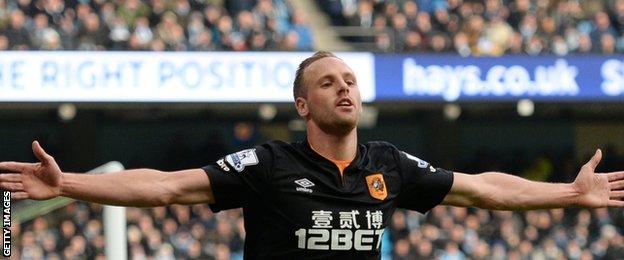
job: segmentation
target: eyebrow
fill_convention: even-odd
[[[354,79],[355,81],[356,77],[355,74],[351,72],[346,72],[342,74],[344,78],[350,77]]]
[[[317,83],[319,83],[327,79],[330,79],[334,77],[330,74],[326,74],[328,75],[325,75],[321,77],[317,80]]]
[[[354,73],[349,72],[345,72],[341,74],[343,78],[352,78],[353,80],[357,80],[357,79]],[[322,82],[324,80],[328,79],[332,79],[334,78],[333,74],[326,74],[318,79],[317,82],[318,83]]]

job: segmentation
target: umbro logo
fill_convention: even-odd
[[[315,184],[306,178],[301,179],[297,180],[296,179],[295,183],[304,188],[308,188],[314,186]]]
[[[309,188],[315,186],[315,184],[306,178],[302,178],[304,179],[301,179],[294,181],[296,184],[300,186],[301,187],[296,187],[296,190],[302,192],[310,193],[314,192]]]

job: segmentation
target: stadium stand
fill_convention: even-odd
[[[619,0],[613,1],[532,1],[528,0],[506,1],[496,0],[478,1],[458,0],[374,1],[370,0],[356,1],[321,0],[316,2],[331,19],[333,25],[346,35],[345,39],[367,51],[372,48],[379,52],[442,52],[457,53],[463,56],[499,56],[505,54],[537,55],[552,54],[560,56],[568,54],[600,53],[605,54],[621,53],[624,49],[624,38],[622,34],[624,27],[624,1]],[[369,36],[372,30],[374,36]]]
[[[142,1],[138,0],[120,1],[94,1],[32,0],[9,1],[1,0],[0,5],[0,50],[138,50],[161,51],[268,51],[272,50],[293,51],[312,50],[312,36],[301,11],[294,11],[284,0],[238,1],[182,1],[162,0]]]
[[[313,35],[305,20],[305,13],[291,8],[285,0],[232,1],[166,0],[89,1],[55,0],[0,0],[0,50],[131,50],[154,51],[313,51]],[[504,54],[533,55],[549,54],[560,55],[594,53],[611,54],[624,52],[624,0],[604,1],[532,1],[528,0],[506,1],[418,0],[414,1],[320,0],[318,5],[330,18],[336,30],[344,32],[343,39],[356,48],[382,52],[457,53],[463,56],[496,56]],[[616,259],[624,255],[624,214],[620,211],[596,210],[546,210],[515,213],[444,207],[440,206],[427,215],[403,211],[396,212],[384,242],[384,256],[396,259],[562,259]],[[244,237],[242,212],[237,209],[214,215],[205,204],[144,209],[129,208],[127,213],[129,255],[131,259],[241,259]],[[13,226],[16,257],[26,259],[104,259],[101,213],[101,205],[75,202],[49,215]],[[497,169],[520,173],[527,178],[555,181],[571,181],[579,165],[572,157],[554,160],[546,156],[514,161],[492,161],[492,157],[475,154],[475,160],[454,163],[469,172]],[[164,169],[197,164],[193,162],[180,162],[198,156],[198,151],[175,147],[171,151],[177,157],[160,165]],[[618,169],[624,161],[616,152],[606,150],[603,171]],[[362,28],[374,32],[371,36],[362,32]],[[478,159],[488,157],[487,165]],[[250,145],[240,142],[241,148]]]
[[[162,51],[203,51],[222,50],[245,51],[267,51],[271,50],[300,51],[313,50],[312,30],[305,23],[305,12],[295,10],[284,0],[241,1],[178,1],[156,0],[148,1],[132,0],[121,3],[113,1],[93,1],[89,2],[53,0],[47,1],[35,0],[8,1],[2,0],[0,4],[0,49],[27,50],[139,50]],[[624,1],[553,1],[539,5],[529,0],[507,1],[494,0],[482,1],[445,0],[427,1],[347,1],[323,0],[316,2],[331,19],[334,29],[346,35],[344,39],[357,49],[385,52],[454,52],[464,56],[498,56],[503,54],[556,55],[594,53],[611,54],[624,52]]]

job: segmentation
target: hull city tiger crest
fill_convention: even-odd
[[[383,176],[381,173],[377,173],[372,175],[366,176],[366,179],[368,190],[371,196],[376,199],[380,200],[384,200],[387,196],[387,191]]]

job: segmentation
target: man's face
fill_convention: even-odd
[[[331,57],[327,57],[316,61],[304,70],[304,84],[306,87],[307,98],[297,98],[297,106],[299,114],[317,125],[326,132],[334,134],[346,134],[352,131],[356,126],[361,115],[362,110],[361,97],[354,72],[340,59]]]

